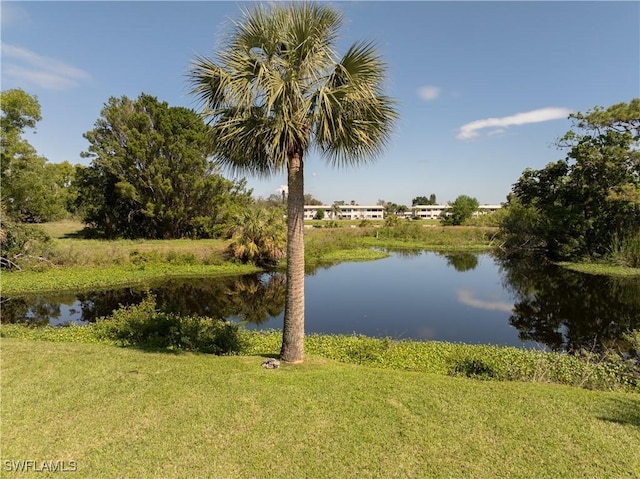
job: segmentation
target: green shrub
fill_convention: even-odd
[[[206,318],[195,316],[178,317],[178,333],[176,343],[172,346],[178,349],[221,355],[239,351],[241,347],[241,341],[238,333],[239,325],[211,318]]]
[[[20,223],[8,217],[3,208],[0,208],[0,267],[10,269],[14,268],[19,269],[29,268],[34,269],[41,269],[50,265],[50,257],[53,246],[51,238],[45,231],[36,225]]]
[[[457,363],[451,372],[451,375],[458,376],[462,375],[466,377],[484,379],[492,379],[496,378],[496,373],[493,368],[481,360],[473,359],[467,359],[465,358]]]
[[[261,207],[253,207],[242,210],[234,218],[234,223],[229,230],[230,243],[228,249],[229,256],[245,263],[250,262],[260,266],[273,267],[286,256],[286,224],[280,209],[272,209]]]
[[[609,256],[611,261],[616,264],[633,268],[640,268],[640,234],[621,238],[617,235],[614,235],[610,248],[610,252]]]
[[[163,262],[163,259],[160,254],[156,251],[143,251],[133,250],[130,254],[130,262],[135,265],[141,266],[146,264],[153,263]]]
[[[95,325],[96,334],[98,338],[113,341],[124,346],[139,346],[153,348],[163,348],[175,350],[196,351],[215,354],[226,354],[238,351],[241,345],[237,324],[211,318],[195,316],[182,316],[175,314],[156,311],[156,302],[153,296],[148,295],[140,304],[127,307],[122,307],[114,311],[110,317],[100,318]]]

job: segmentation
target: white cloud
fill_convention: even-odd
[[[15,3],[7,2],[2,2],[0,19],[2,28],[8,28],[16,26],[31,24],[31,19],[27,11],[23,8]]]
[[[44,88],[58,90],[70,88],[76,85],[81,81],[90,78],[89,74],[83,70],[55,59],[43,56],[27,49],[2,42],[1,44],[4,67],[4,72],[8,77]]]
[[[436,99],[440,95],[441,89],[435,86],[424,86],[418,89],[418,94],[423,100],[430,101]]]
[[[487,133],[487,136],[494,136],[502,134],[506,132],[507,131],[503,128],[498,128],[500,129],[493,130]]]
[[[513,305],[502,301],[487,301],[475,298],[473,292],[466,290],[457,290],[457,298],[459,302],[468,306],[475,308],[487,310],[508,312],[512,312],[513,308]]]
[[[490,118],[474,121],[466,124],[460,127],[457,138],[463,140],[473,139],[479,136],[478,130],[486,128],[497,128],[494,132],[503,133],[504,129],[510,126],[542,122],[559,119],[567,118],[571,110],[561,107],[548,107],[527,112],[519,113],[509,116],[498,118]]]
[[[288,185],[280,185],[278,189],[276,191],[280,193],[283,193],[288,194]]]

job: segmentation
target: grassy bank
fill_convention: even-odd
[[[40,259],[35,259],[28,269],[2,274],[1,282],[3,294],[29,293],[46,291],[81,290],[132,285],[172,276],[202,276],[240,274],[257,271],[255,267],[238,265],[227,261],[225,254],[229,242],[223,240],[89,240],[76,237],[81,225],[73,222],[61,222],[42,225],[53,239]],[[428,227],[408,222],[396,228],[313,228],[305,231],[305,258],[309,267],[346,261],[365,261],[378,259],[388,255],[379,248],[482,251],[489,248],[492,229],[469,227]]]
[[[483,380],[552,383],[602,390],[615,390],[640,393],[640,379],[638,365],[614,355],[605,360],[594,355],[572,355],[492,345],[478,345],[432,341],[398,341],[387,338],[374,338],[358,335],[322,335],[312,334],[305,337],[305,349],[309,355],[346,363],[384,369],[402,370],[481,379]],[[153,313],[154,304],[146,301],[139,305],[119,310],[106,321],[98,321],[95,325],[59,327],[31,327],[19,324],[5,324],[0,329],[0,336],[4,338],[34,340],[52,342],[98,343],[152,349],[164,348],[170,351],[204,351],[194,345],[201,344],[208,351],[216,350],[230,354],[269,356],[278,357],[283,333],[279,331],[250,331],[227,324],[224,330],[202,329],[198,333],[188,318],[178,321],[171,317]],[[224,336],[216,336],[219,330]]]
[[[75,461],[78,477],[186,478],[190,477],[277,478],[402,477],[529,478],[640,477],[640,399],[634,394],[601,392],[561,386],[485,381],[343,364],[312,356],[304,364],[266,371],[260,367],[263,356],[219,357],[189,353],[171,354],[119,348],[107,345],[36,342],[22,339],[2,339],[2,460]],[[38,473],[39,478],[56,474]]]
[[[623,277],[640,277],[640,268],[632,268],[618,265],[598,263],[575,263],[564,262],[559,264],[559,265],[568,269],[579,272],[588,274]]]
[[[204,277],[231,276],[252,273],[260,270],[254,266],[231,263],[219,265],[193,264],[175,264],[163,262],[138,265],[117,265],[105,267],[88,267],[54,268],[41,271],[21,271],[3,275],[1,282],[2,286],[2,293],[6,295],[30,293],[71,291],[75,292],[147,284],[155,280],[179,277]]]
[[[490,250],[493,236],[496,232],[495,228],[483,227],[447,227],[424,225],[414,222],[405,222],[394,228],[377,227],[349,228],[311,229],[305,231],[305,257],[308,264],[322,263],[336,259],[342,261],[349,261],[367,259],[375,259],[385,256],[379,249],[406,250],[461,251],[479,252]],[[374,253],[363,254],[363,250],[379,250]]]

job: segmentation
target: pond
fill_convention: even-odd
[[[360,263],[343,263],[327,268],[321,268],[307,274],[305,293],[306,310],[305,327],[307,333],[357,334],[398,339],[434,340],[560,350],[593,349],[614,343],[627,330],[640,327],[640,280],[604,277],[575,273],[535,259],[512,261],[496,258],[488,254],[416,252],[396,253],[383,260]],[[282,328],[285,295],[285,277],[277,272],[228,278],[174,279],[141,287],[83,293],[2,298],[2,322],[25,322],[58,325],[90,322],[107,315],[119,305],[138,304],[146,294],[147,289],[156,296],[158,306],[167,311],[245,322],[250,329]]]

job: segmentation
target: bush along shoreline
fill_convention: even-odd
[[[308,335],[305,342],[307,354],[335,361],[369,367],[429,373],[484,380],[553,383],[602,390],[616,390],[640,393],[640,331],[629,333],[627,339],[632,345],[630,352],[623,355],[610,352],[601,355],[585,352],[569,354],[491,345],[475,345],[432,341],[428,342],[374,338],[358,335]],[[49,326],[36,328],[18,324],[1,325],[0,337],[60,342],[100,343],[125,347],[182,352],[187,351],[223,355],[277,355],[280,348],[281,331],[248,331],[239,324],[216,319],[193,316],[186,317],[157,311],[154,297],[148,296],[141,304],[117,309],[111,316],[98,319],[95,324],[78,326],[54,327]]]

